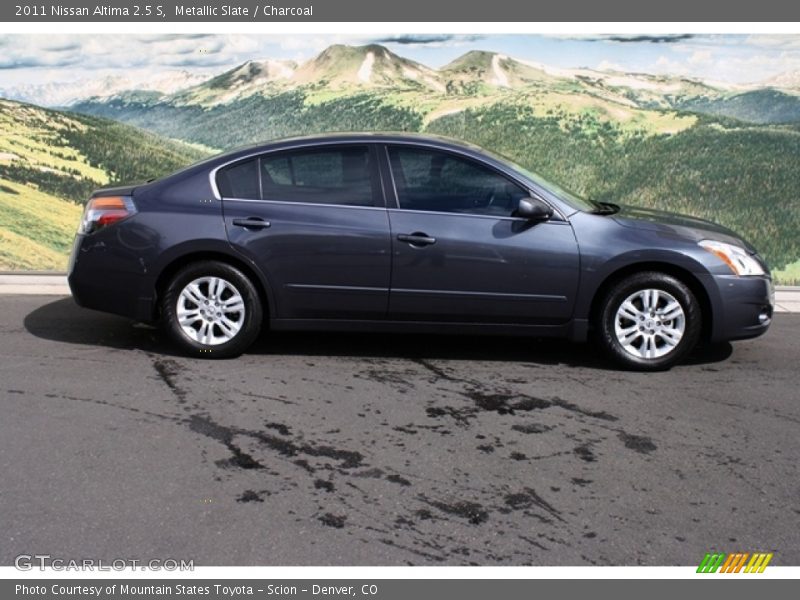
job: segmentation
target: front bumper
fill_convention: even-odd
[[[719,296],[719,306],[714,307],[714,325],[712,331],[712,342],[730,341],[753,338],[764,334],[771,325],[775,302],[774,286],[770,277],[766,276],[754,277],[740,277],[733,275],[716,275],[714,279]]]

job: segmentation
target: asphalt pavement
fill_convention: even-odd
[[[0,300],[0,564],[11,564],[18,554],[45,554],[66,559],[193,559],[196,565],[693,565],[708,551],[774,552],[773,565],[800,565],[799,393],[800,314],[779,314],[763,338],[706,349],[667,373],[646,374],[617,371],[589,346],[558,341],[512,338],[266,333],[250,353],[234,360],[210,361],[179,356],[158,330],[77,307],[70,297],[5,295]]]

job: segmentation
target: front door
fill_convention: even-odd
[[[393,251],[389,317],[396,320],[544,324],[561,324],[571,317],[577,289],[579,261],[577,244],[570,223],[557,217],[545,222],[531,222],[514,216],[519,200],[529,196],[529,192],[489,166],[463,156],[443,151],[410,145],[397,145],[388,147],[388,158],[397,195],[397,207],[389,209]]]

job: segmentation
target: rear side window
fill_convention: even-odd
[[[529,195],[525,190],[498,173],[474,161],[441,151],[399,146],[388,149],[400,208],[410,210],[448,212],[506,217],[513,216],[521,199]]]
[[[307,149],[262,155],[260,165],[261,171],[262,198],[267,200],[362,206],[374,206],[374,196],[370,154],[367,146],[349,146],[335,148]]]
[[[259,187],[258,174],[258,159],[250,159],[231,165],[219,170],[217,174],[217,184],[220,194],[224,198],[257,199],[261,198]]]

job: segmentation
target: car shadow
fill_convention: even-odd
[[[362,333],[267,332],[246,353],[252,355],[285,355],[419,359],[423,358],[472,361],[481,360],[536,363],[546,365],[561,365],[607,370],[618,370],[616,365],[602,357],[593,345],[573,343],[562,339],[498,336]],[[186,356],[177,351],[160,329],[121,317],[81,308],[70,298],[63,298],[39,307],[24,318],[24,329],[38,338],[71,344],[129,350],[138,350],[159,355]],[[684,363],[690,366],[725,361],[732,353],[731,343],[698,348]]]
[[[42,305],[31,312],[24,318],[23,325],[30,334],[42,339],[70,344],[127,350],[141,350],[158,354],[178,355],[161,331],[154,327],[137,323],[125,318],[79,307],[70,296]]]

